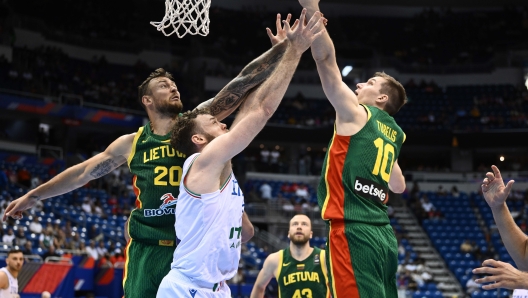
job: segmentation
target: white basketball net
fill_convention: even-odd
[[[206,36],[209,32],[209,11],[211,0],[165,0],[165,16],[161,22],[150,22],[158,31],[162,31],[165,36],[170,36],[175,32],[180,39],[188,33],[192,35],[199,35]]]

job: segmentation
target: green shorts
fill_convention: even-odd
[[[396,277],[398,262],[398,245],[391,225],[378,226],[363,224],[345,224],[341,222],[331,222],[326,250],[327,256],[326,261],[328,270],[329,286],[333,298],[377,298],[381,297],[392,298],[398,298],[397,290]]]
[[[134,298],[155,297],[159,286],[163,278],[167,275],[170,270],[170,266],[172,262],[175,246],[158,246],[147,244],[137,241],[131,239],[127,245],[125,251],[125,267],[123,273],[123,286],[125,298]]]

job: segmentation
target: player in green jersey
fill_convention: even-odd
[[[294,216],[290,221],[290,226],[288,234],[290,241],[289,247],[278,252],[269,255],[265,261],[262,269],[259,273],[250,297],[253,298],[260,298],[264,297],[265,289],[273,276],[277,279],[279,287],[279,298],[287,298],[330,297],[327,285],[327,273],[325,261],[325,251],[315,247],[310,247],[309,241],[312,237],[311,220],[305,215],[300,214]]]
[[[175,245],[174,217],[175,198],[178,198],[181,169],[185,156],[168,146],[170,141],[170,131],[183,107],[177,87],[171,75],[163,69],[156,69],[138,88],[139,101],[147,112],[150,122],[135,133],[121,136],[108,146],[105,151],[77,165],[70,167],[47,182],[18,199],[10,203],[6,210],[3,220],[8,216],[18,219],[22,218],[22,211],[29,209],[38,201],[66,193],[82,186],[92,180],[103,176],[127,162],[134,176],[133,184],[136,195],[136,209],[133,210],[125,228],[125,235],[127,239],[126,256],[123,285],[126,298],[139,297],[155,297],[160,282],[169,271]],[[276,67],[287,48],[285,32],[279,31],[275,36],[268,31],[273,47],[247,65],[236,78],[229,83],[213,98],[199,105],[199,108],[209,108],[210,112],[219,120],[224,119],[237,108],[253,88],[258,86],[269,77]],[[253,228],[244,212],[242,237],[246,242],[253,234]]]
[[[330,142],[324,162],[318,193],[318,199],[322,217],[329,226],[328,244],[326,248],[330,291],[333,298],[377,297],[397,298],[396,273],[398,263],[396,238],[390,225],[386,209],[389,189],[396,193],[405,191],[405,179],[399,166],[397,160],[405,135],[392,117],[407,102],[404,87],[392,77],[384,73],[377,73],[365,83],[357,84],[357,88],[354,92],[342,80],[341,73],[337,64],[335,50],[329,34],[325,32],[322,37],[314,42],[311,48],[325,94],[336,111],[334,135]],[[308,17],[319,11],[319,0],[299,0],[300,4],[308,10]]]

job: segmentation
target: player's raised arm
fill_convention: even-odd
[[[311,47],[312,55],[316,63],[318,71],[325,94],[335,109],[338,123],[341,122],[347,123],[352,122],[357,118],[356,114],[365,112],[361,110],[356,94],[342,80],[341,73],[337,64],[334,45],[327,30],[321,37],[314,41]],[[316,11],[319,11],[319,0],[299,0],[300,4],[307,9],[307,18],[311,17]]]
[[[520,270],[528,271],[528,237],[519,227],[514,220],[507,206],[506,201],[511,191],[513,185],[515,181],[511,180],[505,185],[499,169],[494,164],[491,172],[487,172],[481,186],[484,198],[490,207],[497,227],[502,240],[508,252]]]
[[[272,278],[275,277],[275,273],[280,265],[279,263],[280,255],[279,257],[280,252],[276,252],[268,256],[264,262],[263,267],[260,271],[258,275],[251,293],[250,298],[263,298],[265,293],[266,287],[269,283]]]
[[[281,59],[288,46],[287,42],[279,37],[272,41],[273,47],[246,65],[239,75],[232,80],[213,98],[200,104],[197,108],[209,108],[212,115],[216,117],[220,121],[227,117],[238,108],[241,103],[246,99],[249,92],[254,88],[266,80],[274,71]]]
[[[195,172],[199,168],[210,168],[222,165],[244,149],[262,129],[267,121],[273,114],[277,108],[285,93],[302,54],[324,30],[324,25],[322,25],[322,19],[320,14],[315,14],[306,25],[302,24],[306,13],[304,9],[301,15],[301,22],[292,30],[287,22],[285,24],[289,45],[285,53],[278,66],[270,78],[268,79],[255,91],[249,96],[254,96],[257,104],[253,105],[253,109],[247,113],[231,131],[214,139],[209,146],[205,147],[200,156],[193,165]]]
[[[47,182],[32,190],[23,196],[11,202],[6,209],[3,219],[5,221],[8,216],[18,219],[22,217],[22,212],[34,206],[37,201],[60,195],[81,187],[91,180],[104,176],[126,162],[134,139],[135,134],[121,136],[108,146],[104,152],[100,153],[81,163],[67,169]]]

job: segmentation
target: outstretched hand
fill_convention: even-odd
[[[307,9],[303,9],[301,14],[300,19],[297,19],[291,28],[288,22],[283,21],[284,25],[284,29],[287,37],[290,42],[292,47],[301,53],[307,50],[311,46],[312,42],[320,36],[326,31],[325,26],[325,19],[320,12],[315,12],[311,19],[307,23],[305,22]]]
[[[266,28],[267,34],[270,39],[272,46],[286,39],[286,32],[281,24],[281,14],[277,14],[276,23],[276,28],[277,32],[275,36],[269,27]],[[291,19],[291,14],[288,14],[286,19],[285,22],[289,24]]]
[[[486,173],[486,178],[484,178],[481,187],[484,197],[486,201],[491,208],[497,207],[503,205],[507,198],[515,181],[511,179],[505,186],[503,179],[499,170],[495,165],[492,166],[493,173],[490,172]]]
[[[38,201],[38,197],[26,194],[26,195],[23,196],[11,202],[6,209],[3,216],[3,221],[6,221],[7,217],[11,217],[18,220],[22,218],[22,212],[33,207],[36,203]]]
[[[473,270],[473,274],[488,274],[488,276],[481,278],[475,280],[475,282],[482,284],[483,283],[491,283],[481,286],[485,290],[489,290],[499,288],[512,289],[521,288],[523,287],[522,283],[526,280],[526,273],[520,271],[513,267],[511,264],[499,261],[488,259],[483,262],[482,265],[484,267],[477,268]]]

